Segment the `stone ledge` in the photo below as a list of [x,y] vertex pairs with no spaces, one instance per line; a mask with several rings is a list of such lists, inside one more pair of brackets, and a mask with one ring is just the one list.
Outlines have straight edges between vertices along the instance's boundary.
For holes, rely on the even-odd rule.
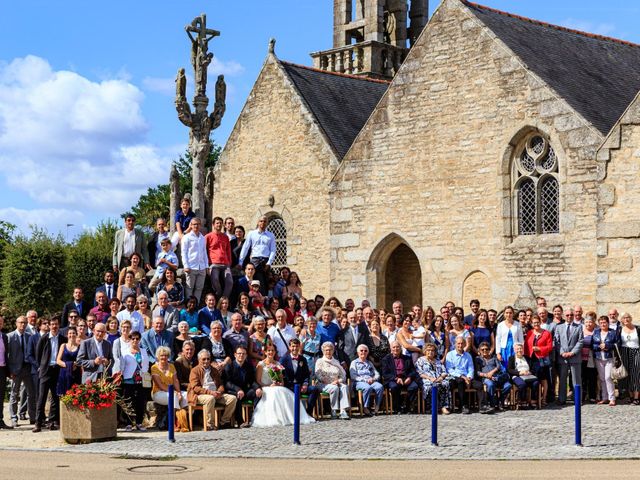
[[640,302],[640,290],[635,288],[599,288],[596,295],[597,302],[610,303],[614,304],[623,303],[635,303]]
[[640,222],[637,221],[633,222],[607,222],[598,224],[597,229],[597,239],[606,238],[633,238],[640,237]]

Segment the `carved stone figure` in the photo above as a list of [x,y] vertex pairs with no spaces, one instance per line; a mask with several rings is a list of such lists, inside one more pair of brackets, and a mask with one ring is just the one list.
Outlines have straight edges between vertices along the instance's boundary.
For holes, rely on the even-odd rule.
[[[215,101],[213,113],[209,114],[207,110],[209,100],[206,95],[207,79],[207,69],[213,59],[213,53],[208,51],[208,43],[215,37],[221,35],[218,31],[206,28],[206,15],[202,14],[185,27],[186,32],[191,42],[191,63],[194,70],[195,88],[195,94],[192,108],[186,99],[186,79],[183,68],[179,70],[176,80],[176,93],[175,104],[180,122],[190,128],[189,143],[189,150],[193,159],[192,173],[193,177],[192,197],[193,201],[192,207],[196,215],[200,217],[205,217],[205,205],[206,187],[204,166],[211,150],[210,133],[220,125],[226,109],[226,86],[223,75],[218,76],[215,89]],[[204,218],[205,225],[209,223],[210,218]]]

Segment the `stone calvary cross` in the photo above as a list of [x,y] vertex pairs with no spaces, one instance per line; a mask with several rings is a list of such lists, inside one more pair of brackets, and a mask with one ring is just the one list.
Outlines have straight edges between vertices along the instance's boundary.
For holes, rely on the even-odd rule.
[[204,218],[207,192],[205,177],[205,163],[211,151],[210,132],[219,127],[226,109],[226,86],[223,75],[218,76],[215,88],[215,102],[213,112],[209,115],[207,110],[209,99],[206,94],[207,80],[207,69],[213,58],[213,53],[208,51],[208,44],[214,38],[220,35],[219,31],[206,28],[206,14],[201,14],[185,27],[186,32],[192,44],[191,53],[191,63],[194,69],[195,93],[193,100],[194,113],[186,98],[186,77],[184,68],[179,68],[176,80],[176,93],[175,104],[179,120],[190,129],[189,142],[189,151],[192,157],[192,207],[196,215],[202,218],[207,225],[209,219]]

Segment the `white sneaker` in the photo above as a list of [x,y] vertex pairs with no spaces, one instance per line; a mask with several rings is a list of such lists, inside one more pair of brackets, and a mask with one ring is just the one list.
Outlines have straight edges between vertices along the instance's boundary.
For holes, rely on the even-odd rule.
[[134,428],[130,425],[128,425],[125,427],[125,431],[127,432],[131,432],[133,429]]
[[147,430],[143,425],[139,424],[137,426],[137,430],[141,432],[146,432]]
[[342,410],[340,414],[340,419],[346,420],[350,420],[350,418],[346,410]]

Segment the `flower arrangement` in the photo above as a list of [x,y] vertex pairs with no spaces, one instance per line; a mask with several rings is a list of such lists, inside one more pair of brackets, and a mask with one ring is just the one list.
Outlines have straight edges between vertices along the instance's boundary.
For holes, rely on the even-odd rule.
[[107,380],[104,376],[94,382],[89,381],[86,383],[73,385],[60,399],[65,405],[71,408],[76,408],[82,411],[89,410],[100,410],[109,408],[115,403],[119,402],[117,390],[121,380],[121,376],[117,376],[111,380]]
[[279,364],[274,364],[267,367],[267,372],[270,378],[273,383],[278,383],[282,384],[284,382],[283,378],[283,374],[284,368]]

